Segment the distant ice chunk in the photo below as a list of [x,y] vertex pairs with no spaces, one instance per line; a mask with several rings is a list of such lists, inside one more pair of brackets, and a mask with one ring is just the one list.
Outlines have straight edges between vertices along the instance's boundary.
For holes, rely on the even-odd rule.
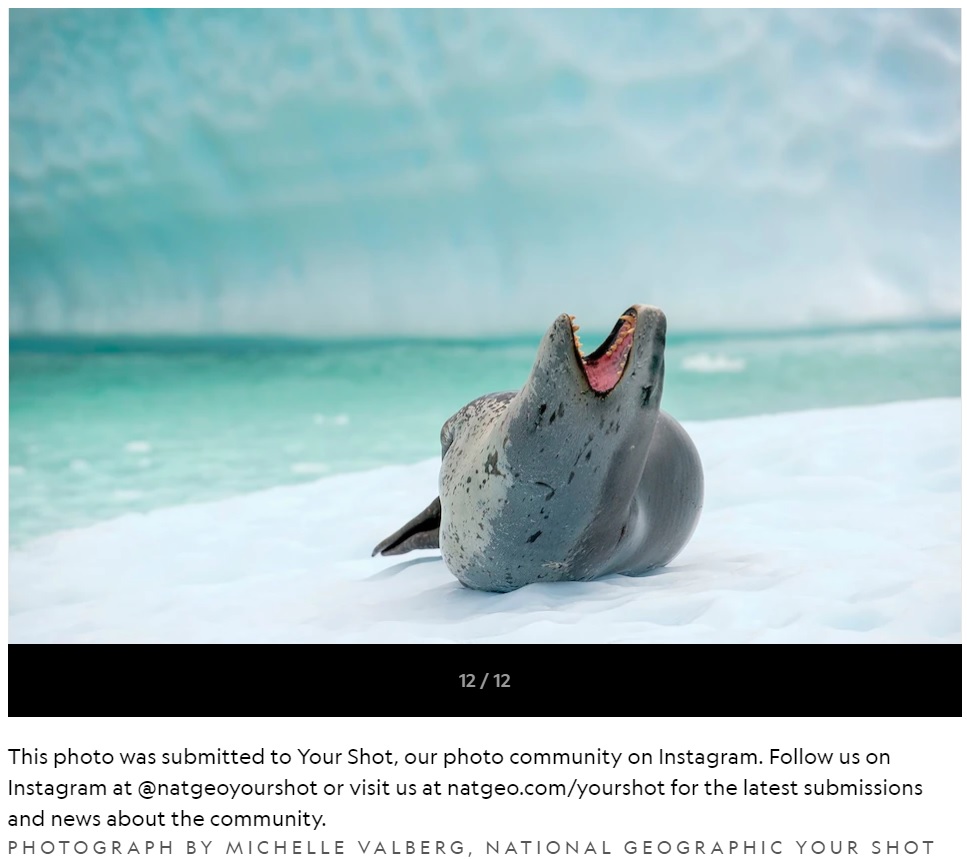
[[130,502],[139,500],[144,497],[144,493],[140,490],[126,489],[119,489],[114,491],[112,496],[116,501],[123,502]]
[[349,416],[343,412],[334,416],[329,416],[321,414],[315,414],[312,421],[319,426],[327,425],[336,426],[345,426],[349,424],[350,420]]
[[328,464],[320,462],[297,462],[290,465],[290,471],[295,474],[305,475],[312,474],[322,474],[327,473],[332,469]]
[[741,358],[733,358],[723,354],[713,354],[705,352],[688,356],[683,360],[682,365],[684,369],[693,372],[707,373],[740,372],[746,368],[746,361]]

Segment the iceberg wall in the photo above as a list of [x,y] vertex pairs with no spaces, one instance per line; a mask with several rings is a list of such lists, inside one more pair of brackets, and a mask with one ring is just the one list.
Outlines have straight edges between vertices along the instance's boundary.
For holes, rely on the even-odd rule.
[[484,336],[542,331],[563,310],[589,325],[607,328],[630,302],[662,305],[675,330],[776,328],[958,317],[960,310],[960,11],[758,11],[282,11],[179,10],[10,11],[10,321],[12,333],[112,333]]

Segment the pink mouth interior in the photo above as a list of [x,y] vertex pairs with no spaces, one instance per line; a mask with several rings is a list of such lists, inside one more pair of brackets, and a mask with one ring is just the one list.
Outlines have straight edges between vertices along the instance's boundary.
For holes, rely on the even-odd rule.
[[620,380],[634,341],[635,319],[627,316],[622,318],[622,323],[602,345],[590,356],[586,358],[580,354],[580,344],[575,336],[575,342],[578,347],[582,365],[588,381],[592,389],[600,393],[609,393]]

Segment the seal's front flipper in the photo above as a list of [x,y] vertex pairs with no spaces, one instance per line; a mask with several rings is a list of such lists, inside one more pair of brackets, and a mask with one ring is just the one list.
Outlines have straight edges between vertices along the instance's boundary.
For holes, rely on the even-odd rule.
[[385,556],[403,554],[416,549],[424,549],[439,548],[439,530],[441,522],[441,503],[438,496],[429,506],[396,532],[378,544],[372,552],[373,557],[380,553]]

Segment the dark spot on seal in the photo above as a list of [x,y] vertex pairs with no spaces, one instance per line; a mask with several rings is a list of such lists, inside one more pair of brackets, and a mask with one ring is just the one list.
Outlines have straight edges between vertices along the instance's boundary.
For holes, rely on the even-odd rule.
[[556,412],[551,414],[551,416],[549,420],[549,424],[553,424],[556,419],[557,415],[557,413]]
[[660,354],[656,354],[652,356],[650,364],[650,369],[652,376],[656,375],[658,370],[661,365],[663,359]]
[[568,480],[568,484],[570,484],[575,476],[575,472],[571,470]]
[[551,491],[545,496],[545,501],[549,500],[553,497],[555,493],[555,489],[548,484],[540,481],[536,481],[535,484],[536,485],[542,486]]
[[590,450],[588,450],[586,455],[585,458],[586,461],[589,461],[591,457],[592,451]]
[[563,417],[565,410],[563,401],[558,405],[557,414],[559,417]]
[[546,412],[547,406],[546,402],[539,407],[539,414],[542,415]]
[[527,543],[532,543],[536,541],[541,535],[543,531],[537,531],[527,539]]
[[470,484],[472,480],[472,478],[470,477],[467,478],[467,483]]
[[619,538],[619,543],[624,536],[626,532],[627,526],[627,524],[626,524],[622,526],[622,527]]
[[646,407],[650,400],[653,388],[652,386],[641,387],[641,403],[642,407]]
[[497,452],[493,451],[488,457],[485,464],[485,473],[494,475],[503,476],[501,471],[497,468]]

